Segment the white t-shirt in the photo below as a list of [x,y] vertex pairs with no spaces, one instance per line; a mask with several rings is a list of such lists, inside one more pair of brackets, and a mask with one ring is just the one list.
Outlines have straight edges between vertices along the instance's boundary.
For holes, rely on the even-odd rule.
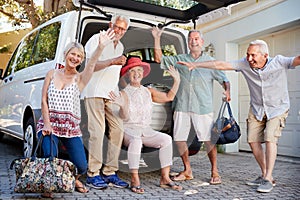
[[[82,98],[98,97],[110,99],[108,95],[110,91],[114,91],[118,90],[118,85],[120,73],[121,65],[112,65],[108,67],[93,73],[92,77],[83,91],[81,95]],[[123,44],[119,41],[115,49],[113,42],[109,43],[103,50],[102,55],[97,59],[100,61],[109,59],[117,57],[122,55],[124,50]],[[99,33],[92,36],[85,45],[86,59],[87,60],[91,57],[97,46],[99,42]]]

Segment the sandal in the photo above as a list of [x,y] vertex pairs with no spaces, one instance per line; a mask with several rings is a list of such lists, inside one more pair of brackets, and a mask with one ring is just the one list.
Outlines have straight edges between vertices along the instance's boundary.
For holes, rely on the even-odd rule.
[[80,193],[86,193],[90,191],[78,180],[77,180],[75,184],[75,191],[76,191]]
[[213,185],[217,185],[222,183],[221,178],[221,176],[213,176],[215,177],[211,177],[210,184]]
[[182,173],[179,173],[179,174],[173,177],[170,178],[174,181],[181,181],[192,180],[194,178],[193,175],[186,175]]
[[130,189],[132,192],[139,194],[144,194],[144,187],[143,189],[140,185],[138,186],[131,186]]
[[160,187],[163,188],[169,188],[170,189],[179,191],[182,190],[182,186],[181,186],[178,184],[174,182],[170,182],[166,184],[160,184]]

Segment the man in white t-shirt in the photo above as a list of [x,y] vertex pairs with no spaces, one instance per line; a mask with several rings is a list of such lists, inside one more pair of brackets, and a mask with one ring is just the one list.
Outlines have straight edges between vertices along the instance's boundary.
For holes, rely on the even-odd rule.
[[[96,189],[106,189],[109,183],[117,187],[124,188],[128,187],[129,184],[120,179],[116,173],[118,169],[118,161],[123,138],[123,122],[119,117],[108,95],[110,91],[118,90],[118,85],[121,67],[126,61],[126,57],[122,56],[124,49],[124,47],[120,40],[124,35],[129,27],[130,21],[127,17],[118,15],[112,17],[109,27],[113,29],[115,34],[115,38],[113,42],[105,47],[101,55],[98,60],[95,71],[91,79],[82,94],[84,101],[86,110],[88,117],[88,130],[90,135],[88,144],[89,156],[87,179],[87,185]],[[86,56],[87,61],[95,50],[97,46],[99,37],[96,33],[88,41],[85,46]],[[106,121],[109,129],[108,146],[105,165],[103,162],[103,141],[105,134]]]

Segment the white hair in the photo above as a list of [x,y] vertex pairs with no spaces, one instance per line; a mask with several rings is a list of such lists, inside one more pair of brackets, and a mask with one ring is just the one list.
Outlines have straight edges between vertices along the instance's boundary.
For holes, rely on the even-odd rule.
[[269,56],[269,51],[268,46],[266,42],[262,40],[253,40],[255,41],[251,41],[249,45],[249,46],[252,45],[258,45],[260,48],[260,52],[263,54],[268,54]]
[[127,25],[127,30],[130,25],[130,18],[126,16],[122,15],[115,14],[117,15],[112,16],[111,21],[113,24],[118,20],[121,20],[126,21]]

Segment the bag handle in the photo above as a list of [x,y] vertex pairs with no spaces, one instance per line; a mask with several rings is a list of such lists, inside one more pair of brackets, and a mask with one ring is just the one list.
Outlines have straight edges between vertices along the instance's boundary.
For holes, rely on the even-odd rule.
[[[41,136],[39,138],[35,149],[34,152],[33,156],[31,157],[31,161],[35,160],[37,156],[37,152],[38,148],[42,145],[42,142],[44,138],[44,136],[42,133]],[[50,150],[51,154],[49,158],[50,161],[53,161],[54,156],[53,153],[53,143],[55,146],[58,154],[57,143],[56,145],[54,138],[53,140],[53,136],[51,132],[50,137],[51,141],[50,146]]]
[[221,119],[222,116],[224,116],[225,108],[226,108],[226,104],[227,102],[223,99],[220,109],[218,115],[218,119]]

